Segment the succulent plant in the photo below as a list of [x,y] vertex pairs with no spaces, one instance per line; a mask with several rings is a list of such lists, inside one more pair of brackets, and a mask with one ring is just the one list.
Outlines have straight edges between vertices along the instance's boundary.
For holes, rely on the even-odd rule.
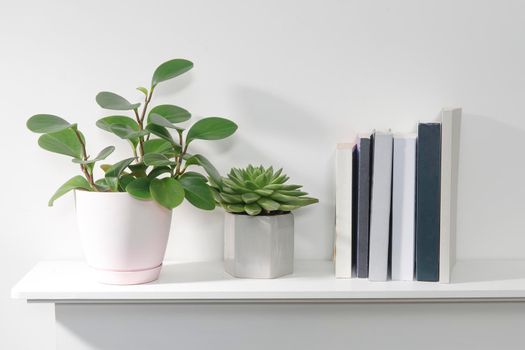
[[220,184],[210,178],[210,183],[216,203],[224,208],[227,212],[234,213],[244,213],[251,216],[262,215],[276,215],[286,213],[298,208],[312,204],[317,203],[318,199],[310,197],[306,197],[307,193],[299,190],[303,186],[292,184],[285,184],[289,179],[288,175],[283,174],[281,169],[274,172],[273,167],[265,168],[262,166],[255,167],[250,165],[244,169],[232,168],[227,177],[222,177]]

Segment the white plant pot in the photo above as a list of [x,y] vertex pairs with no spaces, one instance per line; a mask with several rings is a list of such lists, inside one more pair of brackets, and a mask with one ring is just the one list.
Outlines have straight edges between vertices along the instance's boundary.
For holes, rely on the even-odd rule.
[[135,199],[125,192],[99,192],[75,191],[75,196],[78,227],[85,257],[99,282],[110,284],[136,284],[145,283],[158,279],[168,240],[171,221],[172,211],[167,209],[152,201],[143,201]]
[[293,273],[294,247],[294,222],[293,213],[270,216],[253,216],[225,213],[224,256],[224,264],[226,272],[235,277],[244,278],[274,278]]

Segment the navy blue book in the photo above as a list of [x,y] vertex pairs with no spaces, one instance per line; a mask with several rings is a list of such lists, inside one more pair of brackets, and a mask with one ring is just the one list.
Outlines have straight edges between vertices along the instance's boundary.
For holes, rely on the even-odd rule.
[[415,276],[417,281],[439,281],[439,256],[440,234],[440,199],[441,167],[441,123],[419,123],[418,127],[418,131],[416,163],[416,218],[415,241]]
[[354,232],[355,260],[355,270],[357,278],[368,278],[369,246],[369,232],[370,210],[370,180],[371,144],[370,135],[363,136],[359,135],[357,139],[354,151],[354,167],[355,171],[354,180],[354,200],[355,206],[353,206],[354,211],[355,234]]

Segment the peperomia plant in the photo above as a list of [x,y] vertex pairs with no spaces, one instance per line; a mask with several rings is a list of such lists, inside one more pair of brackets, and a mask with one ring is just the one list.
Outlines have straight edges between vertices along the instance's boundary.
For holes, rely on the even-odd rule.
[[241,214],[247,214],[251,216],[262,215],[277,215],[287,213],[298,208],[312,204],[317,203],[318,199],[310,197],[306,197],[307,193],[300,190],[301,185],[289,184],[285,184],[289,179],[288,175],[282,174],[282,169],[275,171],[270,167],[266,169],[262,166],[256,167],[250,165],[244,169],[232,168],[228,176],[218,181],[210,176],[210,183],[212,187],[213,194],[217,204],[224,208],[227,212]]
[[[221,183],[221,177],[213,165],[202,155],[188,153],[189,145],[196,140],[217,140],[227,138],[236,131],[237,125],[230,120],[218,117],[206,117],[193,124],[187,131],[178,124],[189,120],[192,115],[186,109],[170,104],[159,105],[149,109],[153,94],[159,83],[176,77],[190,70],[193,66],[192,62],[182,59],[173,59],[160,65],[154,72],[149,89],[142,87],[136,88],[145,95],[143,104],[130,102],[122,96],[106,91],[98,93],[95,101],[104,109],[129,112],[133,116],[123,115],[111,115],[98,120],[96,125],[100,128],[128,141],[132,151],[132,156],[114,164],[102,164],[103,178],[94,180],[94,168],[96,163],[104,160],[115,150],[115,146],[107,146],[94,157],[88,154],[85,137],[76,124],[72,124],[57,116],[48,114],[33,115],[27,122],[27,126],[31,131],[42,134],[38,140],[39,146],[48,151],[72,157],[73,162],[79,164],[82,174],[71,178],[59,188],[49,201],[50,207],[57,198],[74,189],[102,192],[127,192],[132,196],[141,200],[155,200],[161,205],[169,209],[177,207],[185,198],[198,209],[211,210],[215,208],[215,202],[207,178],[202,174],[187,170],[191,166],[200,166],[215,183]],[[174,137],[169,130],[173,130]]]

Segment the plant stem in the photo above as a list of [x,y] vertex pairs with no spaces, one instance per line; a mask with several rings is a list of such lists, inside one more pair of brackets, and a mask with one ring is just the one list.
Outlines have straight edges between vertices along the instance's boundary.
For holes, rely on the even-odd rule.
[[[141,162],[143,158],[144,154],[144,139],[141,135],[141,137],[139,137],[139,153],[140,155],[139,162]],[[133,109],[139,128],[140,131],[144,130],[143,129],[143,124],[142,120],[139,116],[138,111],[137,109]],[[135,156],[136,158],[136,153]]]
[[185,147],[184,144],[182,135],[182,131],[178,131],[179,137],[179,142],[181,146],[181,153],[177,156],[176,161],[177,164],[176,169],[176,175],[180,175],[181,173],[181,164],[184,156],[187,150],[187,144]]
[[[81,169],[84,174],[84,175],[93,189],[94,191],[98,191],[98,189],[95,184],[93,176],[89,171],[86,165],[84,164],[80,164]],[[82,156],[84,161],[87,161],[88,159],[85,142],[83,140],[82,136],[78,130],[78,129],[74,128],[75,133],[81,145],[82,149]]]

